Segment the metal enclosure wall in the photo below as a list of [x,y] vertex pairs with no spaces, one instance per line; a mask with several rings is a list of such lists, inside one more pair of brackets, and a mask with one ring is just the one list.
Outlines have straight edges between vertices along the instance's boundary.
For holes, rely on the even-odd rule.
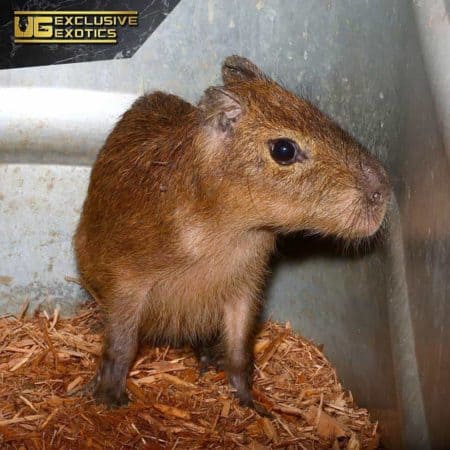
[[342,255],[330,242],[294,236],[282,240],[280,256],[274,261],[274,273],[267,290],[267,312],[279,320],[289,320],[301,334],[325,345],[325,351],[362,406],[367,406],[382,421],[387,446],[399,449],[401,434],[405,448],[447,448],[450,444],[450,382],[447,375],[450,367],[450,293],[447,281],[450,264],[450,182],[448,116],[450,98],[446,76],[450,71],[450,55],[438,36],[449,32],[449,4],[441,0],[410,2],[406,0],[352,1],[280,0],[182,1],[131,59],[60,65],[0,71],[0,311],[16,311],[28,296],[34,304],[59,304],[68,313],[83,296],[76,285],[65,282],[64,275],[76,275],[71,248],[71,238],[85,193],[91,162],[114,122],[136,96],[147,90],[162,89],[196,102],[204,88],[219,81],[219,68],[223,57],[235,53],[247,56],[293,91],[304,93],[385,161],[392,175],[396,196],[384,242],[365,254]]

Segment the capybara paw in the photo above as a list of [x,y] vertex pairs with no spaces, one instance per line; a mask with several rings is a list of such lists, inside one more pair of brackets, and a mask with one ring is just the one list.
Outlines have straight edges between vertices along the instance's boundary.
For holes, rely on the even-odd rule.
[[96,403],[103,404],[110,409],[113,409],[128,405],[130,401],[129,397],[125,390],[118,392],[117,389],[108,388],[108,387],[105,388],[100,385],[96,389],[93,394],[94,399]]
[[223,357],[213,357],[207,354],[203,354],[198,357],[200,374],[203,375],[212,367],[216,372],[220,372],[224,370],[225,366],[225,362]]

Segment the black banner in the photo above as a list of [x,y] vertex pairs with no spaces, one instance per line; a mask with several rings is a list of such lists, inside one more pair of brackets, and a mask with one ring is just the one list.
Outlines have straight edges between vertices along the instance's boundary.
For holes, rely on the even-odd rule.
[[134,0],[118,1],[98,0],[67,0],[63,2],[55,0],[17,0],[9,2],[5,1],[0,2],[0,69],[79,62],[125,58],[131,57],[168,15],[180,0],[154,0],[150,1]]

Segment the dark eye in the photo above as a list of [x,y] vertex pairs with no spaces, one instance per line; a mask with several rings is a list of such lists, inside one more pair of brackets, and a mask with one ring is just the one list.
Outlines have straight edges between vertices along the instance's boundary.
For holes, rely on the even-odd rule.
[[269,142],[270,152],[273,159],[279,164],[284,165],[288,165],[292,164],[297,161],[305,159],[300,150],[297,144],[293,140],[283,138],[279,139],[273,140]]

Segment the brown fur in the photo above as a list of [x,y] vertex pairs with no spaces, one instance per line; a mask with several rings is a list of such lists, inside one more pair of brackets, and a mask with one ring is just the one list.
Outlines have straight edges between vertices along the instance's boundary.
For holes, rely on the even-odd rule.
[[[139,98],[116,125],[99,154],[92,171],[88,193],[75,238],[76,255],[82,280],[104,307],[106,328],[104,352],[98,374],[95,395],[100,400],[115,406],[126,401],[124,390],[126,374],[136,354],[139,339],[176,344],[188,343],[204,350],[218,339],[225,349],[225,367],[240,399],[247,404],[251,403],[249,378],[252,336],[268,259],[274,247],[276,233],[305,229],[351,238],[371,235],[377,230],[384,216],[389,189],[386,173],[379,163],[315,107],[276,84],[249,61],[239,57],[228,57],[222,68],[225,87],[208,88],[197,107],[173,95],[157,92]],[[283,167],[272,160],[267,143],[275,138],[289,138],[297,142],[308,159]],[[374,190],[382,194],[382,201],[376,204],[371,200]]]

